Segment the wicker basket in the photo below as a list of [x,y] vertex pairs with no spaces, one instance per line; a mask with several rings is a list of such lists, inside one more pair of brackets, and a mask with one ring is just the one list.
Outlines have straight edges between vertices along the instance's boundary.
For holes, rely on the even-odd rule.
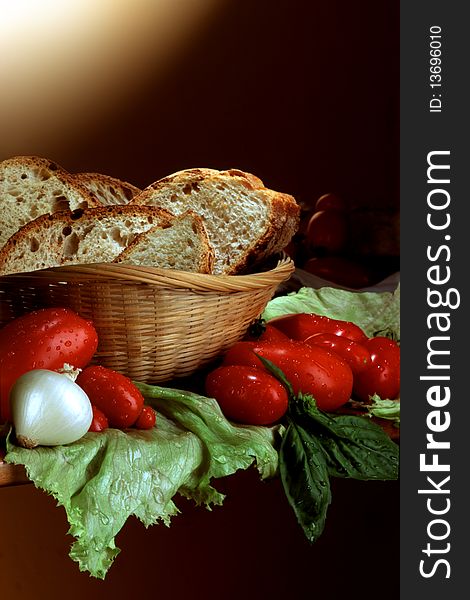
[[93,322],[98,332],[99,344],[94,362],[116,370],[136,380],[151,383],[156,383],[190,375],[217,357],[243,336],[249,324],[260,315],[280,284],[288,280],[294,269],[293,261],[284,255],[271,270],[250,275],[232,276],[217,276],[119,264],[77,265],[44,270],[26,274],[9,275],[0,278],[0,324],[36,308],[50,306],[66,306]]

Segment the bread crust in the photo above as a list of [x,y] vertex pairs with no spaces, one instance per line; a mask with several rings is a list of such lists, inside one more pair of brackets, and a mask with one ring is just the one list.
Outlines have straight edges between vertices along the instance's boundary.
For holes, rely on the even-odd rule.
[[[213,269],[214,259],[214,251],[209,241],[209,237],[207,233],[206,229],[202,220],[194,211],[189,210],[178,217],[174,217],[171,224],[166,225],[163,228],[174,225],[179,220],[190,216],[192,219],[192,227],[200,241],[203,248],[203,252],[200,258],[201,259],[196,271],[200,273],[211,274]],[[133,254],[134,250],[141,242],[146,237],[151,234],[152,229],[137,236],[113,261],[119,263],[124,262]]]
[[[12,184],[21,190],[21,179],[29,177],[20,170],[33,170],[31,179],[36,184],[54,177],[60,182],[64,190],[62,206],[68,201],[66,189],[74,190],[70,197],[76,203],[83,200],[83,209],[72,211],[54,211],[54,198],[59,192],[48,189],[47,202],[51,196],[51,210],[18,228],[0,250],[0,273],[7,271],[9,259],[14,263],[22,260],[20,252],[14,253],[16,247],[25,248],[25,256],[28,255],[27,245],[39,232],[43,232],[41,249],[48,249],[57,256],[57,265],[63,264],[61,244],[63,240],[58,228],[73,227],[84,222],[93,213],[93,220],[120,218],[125,214],[133,217],[145,214],[157,219],[159,226],[168,226],[175,217],[171,214],[172,206],[180,217],[191,206],[198,228],[202,228],[207,242],[207,260],[203,271],[232,275],[253,271],[264,260],[284,249],[298,229],[301,209],[293,196],[267,188],[261,179],[250,173],[237,169],[218,170],[209,168],[194,168],[182,170],[157,180],[142,190],[132,184],[104,174],[88,172],[71,174],[54,162],[37,156],[17,156],[0,163],[0,182],[3,170],[13,169]],[[44,232],[53,233],[62,240],[57,245],[47,239]],[[82,245],[85,255],[99,256],[99,252],[90,252]],[[38,264],[44,265],[43,253],[37,252]],[[111,246],[104,245],[102,256],[106,257]],[[123,203],[112,202],[122,194]],[[101,247],[101,242],[95,239],[95,248]],[[191,203],[186,202],[186,195],[192,195]],[[32,191],[28,197],[33,202],[35,197]],[[106,197],[99,200],[100,192]],[[43,211],[45,202],[38,207]],[[173,191],[177,202],[173,204]],[[103,233],[103,240],[110,237]],[[108,188],[111,195],[106,199]]]
[[214,178],[233,177],[238,179],[249,189],[255,190],[258,189],[266,189],[261,179],[254,175],[238,169],[218,170],[210,168],[192,168],[181,170],[158,180],[152,183],[141,192],[142,196],[147,191],[158,190],[172,184],[191,182],[198,183],[196,182]]
[[99,206],[98,202],[83,184],[67,171],[56,163],[46,158],[35,156],[16,156],[0,162],[0,198],[1,208],[6,211],[0,233],[0,247],[24,224],[42,214],[49,214],[67,208],[71,210]]
[[88,207],[101,206],[83,183],[67,170],[50,159],[33,155],[26,155],[24,156],[15,156],[0,162],[0,172],[5,169],[11,167],[25,167],[31,169],[43,170],[51,176],[55,177],[68,186],[75,189],[81,193]]
[[268,227],[265,230],[263,235],[249,248],[240,261],[232,265],[229,274],[235,274],[251,270],[255,266],[270,256],[281,252],[288,244],[298,230],[300,214],[300,208],[297,204],[293,204],[294,198],[290,195],[269,190],[271,193],[271,210]]
[[[31,240],[40,234],[52,240],[54,236],[45,234],[58,230],[69,228],[72,232],[79,225],[88,224],[92,227],[98,220],[109,219],[120,219],[124,217],[132,218],[138,216],[154,220],[154,225],[167,226],[172,223],[174,216],[166,210],[158,207],[144,206],[113,205],[96,207],[74,211],[62,211],[51,214],[42,215],[22,227],[10,238],[0,251],[0,274],[22,271],[10,270],[9,263],[11,259],[15,260],[15,248],[23,246],[27,248]],[[56,260],[54,267],[66,263],[62,254],[63,250],[57,240],[54,244],[51,240],[50,251]]]
[[[131,201],[133,197],[143,191],[136,186],[130,183],[111,176],[99,173],[90,172],[74,173],[74,178],[90,192],[96,200],[98,205],[126,204]],[[98,195],[95,191],[97,187],[106,190]]]
[[248,271],[270,256],[283,250],[298,230],[300,218],[300,208],[293,196],[272,190],[266,187],[260,178],[254,175],[238,169],[230,169],[222,171],[208,168],[193,168],[180,171],[158,180],[148,186],[131,200],[131,204],[152,205],[158,206],[159,194],[173,186],[183,187],[188,186],[188,192],[192,190],[198,191],[198,183],[210,181],[216,182],[233,179],[248,192],[262,193],[269,206],[269,215],[267,225],[237,261],[224,270],[224,274],[233,275]]

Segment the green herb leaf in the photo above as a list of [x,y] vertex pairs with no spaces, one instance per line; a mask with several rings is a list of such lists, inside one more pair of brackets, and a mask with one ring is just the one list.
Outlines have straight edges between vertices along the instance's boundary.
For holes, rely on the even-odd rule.
[[309,434],[304,428],[290,420],[284,435],[280,450],[280,460],[279,467],[281,479],[286,496],[307,538],[311,542],[316,541],[324,529],[328,507],[331,501],[331,493],[327,465],[320,445],[317,439]]
[[271,361],[254,352],[254,353],[261,362],[268,372],[269,372],[284,386],[288,394],[289,398],[292,398],[294,395],[293,387],[281,369]]
[[293,419],[304,427],[308,434],[317,439],[322,449],[330,476],[343,477],[365,480],[393,480],[398,478],[399,470],[399,447],[389,437],[382,428],[365,417],[353,415],[338,415],[328,414],[318,409],[308,396],[300,396],[291,407],[291,414]]

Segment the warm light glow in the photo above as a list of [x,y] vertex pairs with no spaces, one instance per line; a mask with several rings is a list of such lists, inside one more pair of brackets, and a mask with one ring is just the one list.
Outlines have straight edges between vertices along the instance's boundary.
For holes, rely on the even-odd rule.
[[15,35],[15,28],[23,29],[26,26],[40,26],[41,22],[55,20],[72,15],[76,11],[80,4],[84,5],[88,4],[79,0],[68,0],[66,3],[61,0],[0,0],[0,31],[2,35],[9,34]]
[[188,41],[214,7],[221,4],[220,0],[0,0],[0,159],[18,153],[35,153],[48,141],[49,145],[78,134],[84,122],[107,118],[132,96],[134,89],[150,77],[154,78],[167,67],[181,46]]

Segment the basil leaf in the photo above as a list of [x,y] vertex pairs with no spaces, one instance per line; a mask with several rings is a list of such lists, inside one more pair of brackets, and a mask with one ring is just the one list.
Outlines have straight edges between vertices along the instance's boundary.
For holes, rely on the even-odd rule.
[[372,422],[368,418],[354,415],[334,415],[325,413],[317,408],[314,403],[309,401],[308,397],[304,396],[298,398],[291,408],[294,417],[310,435],[317,438],[321,446],[330,476],[347,477],[363,480],[393,480],[398,478],[399,470],[399,446],[391,440],[381,427]]
[[323,531],[325,525],[327,510],[331,500],[331,492],[327,467],[321,447],[316,439],[308,434],[304,428],[290,421],[282,440],[280,452],[279,472],[286,496],[307,538],[311,542],[316,541]]
[[272,374],[282,384],[286,390],[290,399],[294,396],[293,387],[281,369],[271,361],[254,352],[254,353],[261,362],[268,372]]

